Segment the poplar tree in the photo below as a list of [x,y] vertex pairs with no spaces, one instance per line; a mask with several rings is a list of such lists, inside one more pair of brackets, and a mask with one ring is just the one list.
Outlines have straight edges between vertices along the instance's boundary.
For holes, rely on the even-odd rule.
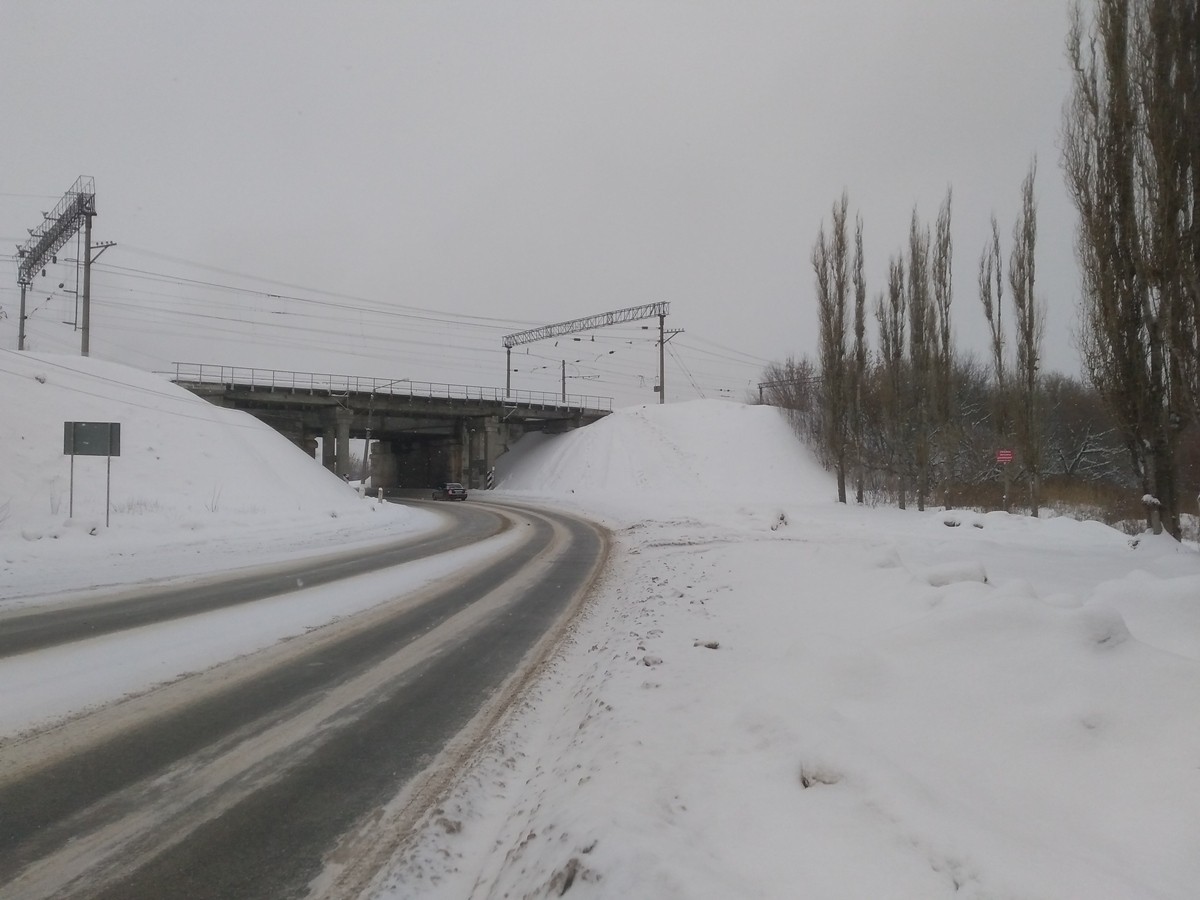
[[882,291],[877,298],[876,315],[879,325],[881,366],[883,375],[882,404],[884,412],[884,430],[888,447],[888,457],[895,483],[899,509],[906,509],[907,487],[907,462],[905,450],[904,426],[907,410],[905,399],[905,362],[904,357],[906,312],[905,287],[905,274],[903,257],[892,257],[889,261],[889,267],[886,298]]
[[854,310],[853,328],[854,332],[854,346],[851,364],[851,406],[852,438],[855,460],[855,488],[856,504],[864,503],[865,481],[865,469],[863,432],[864,420],[864,388],[867,374],[866,311],[866,285],[864,273],[863,228],[861,217],[856,216],[855,245],[853,264]]
[[[992,414],[995,434],[1006,444],[1009,438],[1009,409],[1005,354],[1005,335],[1003,323],[1003,303],[1004,291],[1003,266],[998,222],[993,214],[991,218],[991,237],[985,244],[980,258],[978,278],[979,294],[990,331],[990,351],[994,388],[992,395]],[[1010,508],[1010,475],[1009,464],[1002,464],[1003,493],[1002,508],[1007,512]]]
[[1044,322],[1044,313],[1035,296],[1036,269],[1035,260],[1037,221],[1034,188],[1036,165],[1035,160],[1022,184],[1022,205],[1013,233],[1014,243],[1009,264],[1009,283],[1012,291],[1016,336],[1016,388],[1018,395],[1015,423],[1021,461],[1028,476],[1030,512],[1036,518],[1039,514],[1042,452],[1040,434],[1039,372]]
[[833,207],[831,234],[827,237],[822,223],[811,257],[815,277],[819,318],[819,337],[825,446],[834,464],[839,502],[846,503],[848,377],[846,332],[848,285],[848,259],[846,224],[848,205],[848,196],[845,191]]
[[1147,517],[1156,531],[1161,520],[1173,535],[1180,536],[1177,458],[1182,430],[1200,414],[1200,225],[1195,217],[1200,204],[1200,0],[1095,0],[1093,17],[1087,21],[1078,2],[1074,6],[1067,52],[1073,78],[1063,131],[1063,157],[1069,191],[1079,214],[1078,251],[1083,285],[1081,342],[1086,372],[1115,419],[1147,499]]
[[942,457],[943,502],[946,507],[950,505],[950,485],[953,475],[953,458],[956,439],[953,408],[954,390],[954,355],[951,318],[951,307],[953,298],[952,275],[952,262],[953,254],[951,228],[952,189],[948,188],[936,222],[930,268],[933,297],[934,343],[932,366],[932,390],[931,405]]
[[935,336],[929,271],[930,237],[928,228],[922,228],[915,209],[911,219],[908,253],[908,287],[907,294],[909,359],[911,366],[911,385],[914,432],[913,446],[917,480],[916,493],[918,510],[924,511],[930,487],[930,469],[931,393],[935,354],[932,344]]

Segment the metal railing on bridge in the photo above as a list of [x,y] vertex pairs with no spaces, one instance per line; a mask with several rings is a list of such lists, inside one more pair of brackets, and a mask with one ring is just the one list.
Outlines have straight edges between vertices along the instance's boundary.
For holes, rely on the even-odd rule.
[[569,411],[612,412],[612,398],[568,393],[564,396],[554,392],[515,390],[507,392],[500,388],[415,381],[408,379],[387,379],[371,377],[191,363],[174,363],[174,372],[158,373],[168,376],[176,383],[195,384],[221,384],[267,390],[336,394],[353,393],[455,400],[471,400]]

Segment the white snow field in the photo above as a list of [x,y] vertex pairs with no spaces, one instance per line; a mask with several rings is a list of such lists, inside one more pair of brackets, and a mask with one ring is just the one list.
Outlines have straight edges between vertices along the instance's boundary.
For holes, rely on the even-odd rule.
[[589,512],[615,530],[615,547],[608,573],[573,635],[534,690],[374,890],[375,898],[462,897],[694,898],[912,898],[1194,898],[1200,884],[1200,552],[1164,538],[1136,542],[1102,524],[954,511],[920,512],[838,506],[832,479],[818,467],[775,409],[712,401],[625,409],[574,434],[525,440],[502,461],[498,494]]
[[[1101,524],[955,511],[906,512],[836,505],[833,486],[776,411],[717,400],[626,409],[570,435],[528,437],[501,460],[498,499],[534,501],[586,513],[612,528],[615,545],[604,577],[567,640],[416,836],[379,876],[368,896],[382,898],[887,898],[1195,898],[1200,881],[1200,550],[1162,538],[1131,539]],[[0,609],[83,599],[92,588],[200,575],[432,527],[432,516],[363,499],[278,435],[243,415],[220,410],[148,374],[92,360],[0,352],[0,387],[7,416],[0,443]],[[183,660],[178,633],[168,627],[143,629],[114,655],[77,644],[74,669],[55,677],[19,656],[0,669],[0,736],[251,650],[374,602],[371,592],[333,587],[296,592],[294,604],[267,604],[234,628],[209,623]],[[104,528],[104,459],[76,459],[74,518],[68,520],[63,421],[121,421],[122,455],[112,460],[112,526]],[[235,647],[218,635],[248,630]]]

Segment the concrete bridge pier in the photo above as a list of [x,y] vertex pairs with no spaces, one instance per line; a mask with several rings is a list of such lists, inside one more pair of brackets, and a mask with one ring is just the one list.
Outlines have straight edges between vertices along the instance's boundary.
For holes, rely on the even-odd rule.
[[369,459],[369,485],[371,489],[396,487],[399,481],[398,476],[398,461],[394,449],[394,442],[377,440],[371,442],[368,449]]
[[324,418],[322,437],[322,465],[340,477],[347,477],[351,476],[350,441],[350,430],[354,414],[349,410],[337,408],[330,411]]
[[327,426],[322,430],[321,449],[321,460],[322,466],[332,472],[335,471],[336,437],[336,430],[334,426]]
[[503,424],[498,416],[486,416],[471,420],[465,445],[467,464],[466,478],[468,487],[475,489],[485,489],[487,485],[487,474],[495,465],[496,461],[508,448],[509,440],[508,435],[509,427]]

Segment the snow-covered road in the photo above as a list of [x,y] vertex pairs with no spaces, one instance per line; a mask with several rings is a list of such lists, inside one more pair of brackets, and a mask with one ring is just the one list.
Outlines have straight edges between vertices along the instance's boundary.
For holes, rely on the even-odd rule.
[[[604,556],[604,535],[583,522],[492,505],[449,513],[465,523],[490,519],[504,524],[479,544],[337,582],[9,658],[0,663],[0,678],[13,674],[26,693],[57,699],[74,714],[54,727],[32,730],[1,745],[0,798],[5,839],[0,849],[0,895],[39,897],[259,896],[301,888],[338,860],[327,880],[340,886],[364,882],[392,849],[377,810],[400,796],[418,796],[452,771],[455,758],[484,731],[558,635]],[[77,707],[89,678],[115,685],[114,658],[130,688],[139,689],[165,672],[177,673],[169,682],[83,712]],[[414,812],[401,803],[389,821],[399,834]],[[380,848],[369,854],[357,830],[366,819]],[[304,621],[316,622],[300,632],[282,630]],[[351,859],[340,844],[356,840]],[[178,673],[195,663],[197,674]]]
[[[541,501],[597,518],[615,533],[610,566],[573,632],[454,784],[435,798],[422,828],[382,868],[367,896],[380,899],[572,896],[580,898],[944,898],[1192,900],[1200,875],[1200,559],[1198,548],[1066,518],[837,506],[831,482],[775,410],[708,401],[628,409],[570,435],[528,437],[501,460],[499,498]],[[129,584],[323,552],[331,543],[380,541],[429,526],[422,516],[365,501],[261,426],[176,393],[148,375],[96,362],[7,354],[0,372],[19,427],[0,434],[0,608],[83,598],[91,585]],[[114,525],[103,531],[103,495],[84,473],[76,520],[66,520],[62,420],[127,422],[128,454],[114,463]],[[55,680],[8,672],[35,701]],[[152,658],[161,651],[151,641],[123,653]],[[74,683],[87,699],[91,668]],[[343,765],[355,766],[359,750],[346,748]]]

